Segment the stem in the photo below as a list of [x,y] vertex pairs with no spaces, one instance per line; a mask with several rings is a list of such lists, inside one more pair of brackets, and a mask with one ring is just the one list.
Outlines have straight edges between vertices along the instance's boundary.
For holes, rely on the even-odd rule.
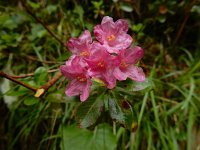
[[1,71],[0,72],[0,76],[8,79],[16,83],[29,89],[36,93],[35,96],[36,97],[42,97],[48,90],[51,86],[52,86],[61,78],[62,74],[61,72],[58,72],[52,79],[48,81],[48,83],[39,88],[35,88],[27,84],[16,79],[12,76],[5,73]]
[[186,23],[189,17],[190,13],[190,11],[196,2],[196,0],[193,0],[189,6],[187,8],[185,12],[185,17],[182,24],[181,23],[181,27],[180,27],[178,32],[174,41],[174,45],[177,43],[182,33]]
[[59,72],[54,76],[56,77],[54,77],[50,80],[49,80],[47,84],[42,86],[41,88],[45,89],[45,91],[46,91],[52,86],[61,78],[62,74],[63,73]]
[[54,62],[56,61],[50,61],[44,60],[42,61],[33,56],[27,55],[23,55],[21,56],[25,57],[30,60],[41,62],[47,64],[59,64],[64,63],[59,61]]
[[66,47],[65,43],[58,38],[49,28],[49,27],[46,26],[42,20],[41,20],[37,17],[36,16],[28,7],[26,4],[25,0],[21,0],[21,3],[22,5],[30,16],[32,16],[32,18],[33,18],[45,28],[52,37],[54,37],[54,39],[55,39],[62,45],[64,46],[62,47]]
[[61,78],[62,74],[63,73],[59,72],[54,76],[56,77],[54,77],[50,80],[49,80],[47,84],[44,85],[37,89],[36,94],[35,92],[35,97],[42,97],[48,90],[51,86],[52,86]]
[[[34,76],[34,73],[27,73],[29,74],[16,75],[12,75],[12,78],[16,78],[14,79],[20,78],[24,78]],[[58,71],[58,69],[51,69],[53,70],[49,70],[48,73],[52,73]]]
[[11,76],[1,71],[0,72],[0,76],[4,77],[12,81],[25,87],[35,92],[37,91],[37,89],[29,85],[18,80],[17,80]]

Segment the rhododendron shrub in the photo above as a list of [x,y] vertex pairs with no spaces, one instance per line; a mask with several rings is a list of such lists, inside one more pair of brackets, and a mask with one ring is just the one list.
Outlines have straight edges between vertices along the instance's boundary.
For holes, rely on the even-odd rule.
[[94,35],[97,41],[92,41],[91,33],[87,30],[78,38],[72,38],[67,42],[67,46],[72,53],[73,54],[65,64],[60,67],[60,69],[63,74],[69,81],[68,85],[65,92],[69,96],[73,96],[80,95],[80,100],[85,101],[89,96],[92,84],[92,79],[97,79],[103,82],[108,89],[113,89],[116,85],[116,81],[122,81],[128,78],[138,82],[142,82],[145,81],[145,75],[142,69],[136,65],[141,58],[142,58],[144,53],[142,48],[138,46],[131,46],[132,41],[132,37],[127,33],[128,29],[128,23],[125,19],[120,19],[114,22],[112,17],[105,16],[102,20],[101,24],[94,26]]

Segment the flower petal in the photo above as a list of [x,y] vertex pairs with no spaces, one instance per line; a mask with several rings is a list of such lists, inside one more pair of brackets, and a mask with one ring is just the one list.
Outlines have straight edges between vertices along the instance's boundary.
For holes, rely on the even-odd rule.
[[145,81],[145,75],[142,69],[142,68],[134,66],[129,66],[128,69],[128,75],[130,79],[131,77],[131,79],[136,81],[141,82]]
[[92,42],[92,38],[90,32],[88,30],[84,30],[86,31],[78,38],[69,38],[71,39],[67,42],[67,46],[72,53],[75,54],[79,54],[84,51],[90,51],[90,45]]
[[107,22],[113,22],[113,18],[108,16],[104,16],[102,20],[101,24],[103,24]]
[[100,25],[96,25],[94,28],[94,34],[97,40],[102,44],[105,42],[106,42],[108,36],[116,34],[118,32],[115,27],[115,24],[110,22],[105,22],[104,24]]
[[117,35],[115,40],[105,43],[104,45],[109,53],[117,53],[117,55],[120,51],[121,50],[128,48],[131,44],[132,42],[132,37],[124,32],[122,31],[117,34],[119,35]]
[[125,50],[124,55],[124,60],[127,62],[125,63],[131,64],[135,64],[144,56],[144,52],[142,48],[138,46],[134,46],[136,47],[132,47]]
[[117,27],[118,28],[119,28],[125,32],[129,31],[128,30],[128,22],[127,21],[123,19],[120,19],[115,22],[115,23]]
[[123,71],[118,68],[120,67],[116,67],[114,70],[113,74],[117,80],[118,79],[120,81],[126,80],[128,76],[127,72],[123,72]]
[[79,41],[81,42],[92,43],[92,39],[91,34],[89,30],[85,30],[83,34],[79,37]]
[[115,87],[116,85],[116,79],[113,74],[113,69],[111,68],[109,69],[105,72],[103,74],[103,78],[106,84],[107,84],[107,88],[111,89]]
[[67,87],[65,91],[66,95],[71,96],[75,96],[80,94],[81,90],[82,90],[83,84],[82,84],[77,80],[75,79],[71,81]]
[[91,88],[92,83],[91,80],[87,80],[86,84],[83,86],[82,93],[80,96],[80,100],[83,102],[84,101],[89,97],[89,93]]
[[87,65],[85,61],[84,61],[78,56],[73,57],[73,55],[71,59],[71,56],[68,61],[66,61],[65,65],[60,66],[60,70],[63,75],[67,78],[71,80],[75,78],[79,75],[83,74],[87,76],[88,76],[87,73],[88,75],[86,68],[87,66],[85,65]]

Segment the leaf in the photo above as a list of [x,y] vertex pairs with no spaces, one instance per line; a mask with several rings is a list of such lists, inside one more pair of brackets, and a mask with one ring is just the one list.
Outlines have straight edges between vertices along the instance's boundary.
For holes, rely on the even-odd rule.
[[160,23],[164,23],[166,21],[166,17],[163,15],[158,16],[157,18]]
[[75,5],[75,7],[74,12],[78,14],[79,15],[79,19],[82,20],[83,20],[83,17],[84,11],[81,5]]
[[90,126],[94,124],[100,115],[101,114],[101,110],[104,104],[103,98],[103,94],[100,95],[100,96],[95,99],[90,98],[90,99],[85,102],[82,103],[78,108],[77,114],[76,114],[78,119],[80,123],[80,127],[83,128],[89,127]]
[[[59,103],[66,102],[63,100],[67,97],[66,96],[64,93],[64,88],[58,89],[60,90],[56,90],[53,88],[52,87],[50,91],[49,89],[47,96],[46,94],[46,98],[49,102],[54,103]],[[71,98],[73,98],[72,96]]]
[[120,5],[120,9],[126,12],[132,12],[133,10],[133,9],[130,5],[126,4],[125,5],[124,3]]
[[[20,91],[10,90],[4,94],[8,95],[6,96],[22,96],[28,93],[27,91]],[[3,84],[2,83],[2,85],[3,85]]]
[[141,23],[139,23],[134,25],[133,24],[132,29],[133,31],[138,32],[142,31],[144,29],[144,25]]
[[5,32],[1,32],[1,34],[0,38],[1,44],[4,44],[8,46],[16,47],[22,39],[23,35],[21,35],[17,33],[7,32],[9,33]]
[[126,115],[125,120],[125,124],[124,124],[126,129],[130,130],[131,131],[135,131],[136,130],[138,125],[137,122],[136,116],[134,116],[132,112],[128,112],[130,113],[126,113],[125,117]]
[[196,5],[194,5],[191,10],[191,12],[196,12],[194,13],[200,14],[200,6]]
[[71,127],[63,127],[63,130],[62,147],[63,150],[81,150],[83,147],[84,145],[84,149],[90,150],[89,149],[89,144],[86,143],[89,143],[92,136],[92,134],[89,130],[85,129],[81,129],[74,126],[69,126]]
[[75,127],[77,126],[63,127],[62,134],[63,132],[63,137],[61,143],[61,149],[64,150],[79,150],[83,149],[88,150],[114,150],[116,147],[117,143],[116,136],[114,136],[112,132],[112,128],[107,124],[102,124],[97,126],[95,132],[90,131],[86,129],[79,128]]
[[145,78],[147,79],[143,82],[134,82],[133,84],[132,91],[138,91],[143,90],[149,87],[152,88],[153,87],[153,83],[149,78]]
[[42,25],[38,24],[31,24],[32,28],[31,30],[31,34],[28,36],[29,40],[34,41],[35,39],[44,37],[47,33],[47,32],[43,27]]
[[27,1],[30,6],[35,9],[38,9],[40,7],[40,3],[36,3],[31,1]]
[[46,68],[44,67],[40,67],[36,69],[34,73],[34,78],[37,85],[41,85],[46,83],[48,78],[48,73]]
[[55,5],[48,5],[46,9],[47,10],[49,14],[56,12],[56,11],[58,8],[58,6],[54,4]]
[[125,119],[124,114],[121,109],[119,105],[116,100],[112,99],[114,98],[109,98],[108,102],[110,114],[111,118],[116,120],[116,121],[120,123],[124,123]]
[[93,149],[100,150],[114,150],[116,147],[117,142],[116,140],[116,136],[114,136],[112,132],[112,128],[107,124],[101,124],[97,126],[97,130],[96,133],[93,138],[94,138],[94,144],[91,146],[94,146]]
[[34,105],[35,104],[39,102],[39,99],[33,96],[31,96],[27,97],[24,101],[24,104],[28,106]]

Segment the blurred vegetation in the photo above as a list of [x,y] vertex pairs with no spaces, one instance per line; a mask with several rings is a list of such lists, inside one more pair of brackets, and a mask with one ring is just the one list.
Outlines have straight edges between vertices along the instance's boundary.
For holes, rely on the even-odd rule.
[[[139,85],[129,80],[118,84],[118,87],[111,91],[100,88],[93,91],[89,100],[85,103],[81,104],[78,97],[68,97],[63,93],[67,82],[63,77],[51,87],[42,99],[34,97],[34,92],[0,77],[0,150],[27,149],[31,150],[42,149],[54,149],[77,150],[85,148],[89,150],[98,149],[103,150],[120,149],[118,150],[132,149],[199,149],[200,145],[200,42],[200,0],[156,0],[152,1],[128,0],[62,0],[58,1],[52,0],[47,1],[43,0],[11,0],[4,1],[0,0],[0,70],[12,75],[33,74],[25,78],[18,79],[35,87],[40,87],[49,81],[54,75],[59,66],[64,63],[71,54],[65,46],[65,42],[71,37],[78,37],[86,28],[92,32],[94,26],[100,23],[103,16],[111,16],[116,20],[121,18],[129,20],[129,33],[134,39],[134,43],[144,48],[145,56],[140,64],[143,68],[148,78],[147,82]],[[78,128],[80,119],[83,127],[90,127],[86,129]],[[120,121],[125,114],[125,123]],[[103,92],[99,96],[98,91]],[[90,117],[91,111],[94,116]],[[138,88],[143,90],[137,92]],[[94,123],[91,127],[89,123]]]

